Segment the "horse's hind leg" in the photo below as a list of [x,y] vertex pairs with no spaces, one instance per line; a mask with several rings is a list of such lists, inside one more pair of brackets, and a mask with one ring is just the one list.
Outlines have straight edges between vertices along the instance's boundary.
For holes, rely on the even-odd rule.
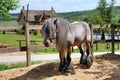
[[86,49],[87,57],[85,61],[86,64],[84,64],[88,67],[86,68],[90,68],[93,62],[93,54],[91,52],[91,48],[90,44],[86,39],[85,41]]
[[86,64],[85,61],[87,56],[85,54],[81,45],[81,43],[78,47],[80,51],[81,55],[80,62],[80,64],[85,65]]

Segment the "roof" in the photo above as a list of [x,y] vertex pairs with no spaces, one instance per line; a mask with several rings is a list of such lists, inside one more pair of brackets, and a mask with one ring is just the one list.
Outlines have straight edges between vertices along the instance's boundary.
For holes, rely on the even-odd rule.
[[[39,21],[40,18],[43,12],[48,16],[54,16],[55,15],[56,17],[56,13],[54,9],[52,7],[51,10],[28,10],[28,21]],[[20,18],[23,18],[24,19],[22,15],[24,15],[24,17],[26,17],[27,11],[27,10],[22,9],[18,18],[18,22]]]

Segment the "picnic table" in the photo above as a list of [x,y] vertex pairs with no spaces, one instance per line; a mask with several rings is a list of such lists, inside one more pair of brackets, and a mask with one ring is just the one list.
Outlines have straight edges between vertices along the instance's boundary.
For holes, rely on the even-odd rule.
[[[30,40],[30,43],[37,45],[37,42],[42,42],[44,41],[34,40]],[[25,40],[15,40],[19,42],[19,47],[22,47],[21,43],[27,41]]]

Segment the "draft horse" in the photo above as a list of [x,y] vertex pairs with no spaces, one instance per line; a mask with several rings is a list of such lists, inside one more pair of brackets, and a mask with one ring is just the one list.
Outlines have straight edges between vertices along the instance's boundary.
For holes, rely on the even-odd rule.
[[[42,28],[42,34],[44,38],[44,41],[43,42],[46,47],[49,47],[51,42],[53,41],[51,40],[55,40],[56,44],[56,47],[59,53],[60,60],[59,71],[62,72],[66,72],[75,73],[74,69],[71,62],[71,48],[74,46],[78,46],[79,49],[81,54],[80,63],[80,64],[84,65],[88,68],[90,68],[93,62],[93,56],[90,50],[91,50],[90,41],[91,43],[91,34],[90,29],[88,24],[84,22],[73,22],[72,24],[68,21],[62,18],[50,18],[46,20],[45,21]],[[87,53],[86,55],[82,47],[82,43],[85,43],[86,49],[86,53]]]

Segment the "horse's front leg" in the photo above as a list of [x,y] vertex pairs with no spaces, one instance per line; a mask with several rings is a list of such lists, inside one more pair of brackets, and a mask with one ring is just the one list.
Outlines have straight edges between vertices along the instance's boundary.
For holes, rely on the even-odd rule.
[[71,60],[71,53],[72,47],[69,47],[67,51],[67,71],[73,74],[75,73]]
[[60,63],[59,66],[59,71],[62,72],[63,70],[64,65],[64,61],[62,60],[63,58],[61,52],[59,52]]
[[60,61],[59,68],[60,73],[61,72],[65,72],[66,71],[67,61],[65,55],[65,53],[61,52],[59,52]]
[[59,71],[61,72],[65,72],[63,73],[67,72],[70,72],[72,74],[76,73],[75,72],[71,62],[71,53],[69,52],[65,53],[61,53],[59,54],[60,56],[60,60]]

